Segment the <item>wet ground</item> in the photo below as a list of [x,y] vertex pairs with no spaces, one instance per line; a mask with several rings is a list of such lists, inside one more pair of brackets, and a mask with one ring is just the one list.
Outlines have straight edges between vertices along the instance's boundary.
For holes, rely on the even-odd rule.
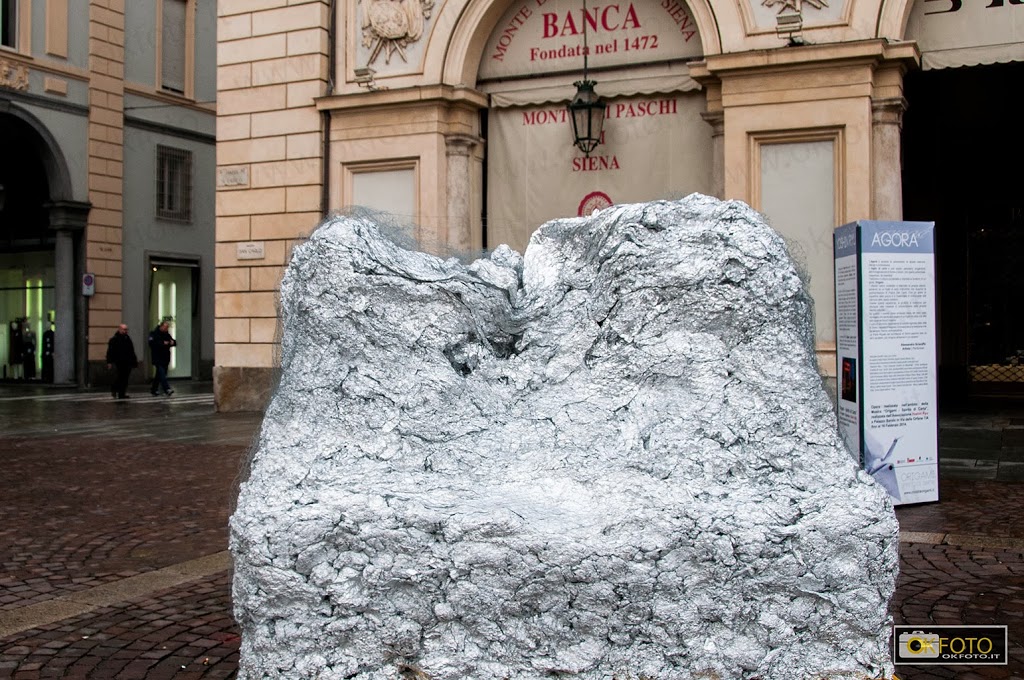
[[[226,524],[243,460],[261,419],[258,414],[216,414],[210,384],[178,383],[172,397],[150,397],[143,385],[127,400],[111,400],[109,393],[0,384],[0,678],[186,679],[235,677],[239,638],[231,613]],[[891,609],[896,624],[996,624],[1009,626],[1011,658],[1009,666],[896,667],[900,680],[1024,678],[1024,524],[1019,520],[1024,501],[1024,410],[943,415],[941,427],[941,502],[901,508],[901,576]]]

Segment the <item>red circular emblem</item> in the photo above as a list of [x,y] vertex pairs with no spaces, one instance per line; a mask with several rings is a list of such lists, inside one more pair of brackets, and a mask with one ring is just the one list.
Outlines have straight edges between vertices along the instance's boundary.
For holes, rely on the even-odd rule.
[[578,206],[578,216],[582,217],[589,216],[595,211],[610,207],[613,203],[608,195],[599,191],[594,191],[585,196]]

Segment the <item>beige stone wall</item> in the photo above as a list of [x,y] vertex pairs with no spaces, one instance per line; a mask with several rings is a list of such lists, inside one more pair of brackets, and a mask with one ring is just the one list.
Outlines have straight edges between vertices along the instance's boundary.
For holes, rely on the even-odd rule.
[[92,0],[89,4],[90,22],[89,49],[89,92],[90,108],[88,128],[88,194],[91,204],[86,231],[86,270],[96,274],[96,294],[89,299],[88,357],[90,361],[105,362],[106,346],[113,329],[122,321],[122,244],[124,52],[124,0]]
[[331,111],[330,147],[330,207],[345,208],[356,203],[352,190],[352,174],[370,163],[406,162],[415,166],[418,213],[416,238],[428,249],[440,244],[449,244],[467,249],[482,249],[478,214],[474,215],[467,234],[460,233],[460,228],[451,223],[448,201],[449,140],[456,138],[468,140],[474,153],[483,148],[477,135],[478,109],[486,105],[486,98],[481,94],[460,89],[441,87],[423,88],[411,90],[377,92],[354,96],[339,96],[320,102],[321,107]]
[[[290,248],[313,230],[321,218],[322,155],[321,116],[313,101],[326,93],[328,3],[320,0],[306,2],[222,0],[218,4],[218,188],[216,206],[215,380],[223,384],[230,373],[232,385],[245,387],[246,379],[237,377],[239,367],[262,369],[260,390],[266,390],[266,374],[276,363],[277,291]],[[221,407],[245,406],[249,397],[225,395]]]
[[[334,90],[328,94],[328,2],[222,0],[219,4],[218,167],[233,178],[219,185],[217,207],[217,364],[224,378],[218,388],[218,405],[231,409],[232,391],[250,375],[266,388],[275,363],[276,289],[291,244],[306,235],[319,219],[322,176],[326,170],[328,207],[335,210],[352,204],[352,172],[404,162],[415,169],[415,203],[422,242],[480,247],[479,196],[466,196],[465,186],[479,192],[483,146],[477,123],[478,110],[487,106],[487,97],[477,90],[477,76],[485,43],[506,11],[520,0],[453,0],[435,4],[426,31],[409,53],[419,57],[372,64],[378,70],[370,83],[356,81],[362,25],[359,3],[338,3]],[[776,15],[783,7],[758,0],[688,0],[687,4],[700,35],[706,58],[688,69],[704,85],[714,146],[708,184],[715,194],[761,206],[759,148],[769,142],[830,139],[834,150],[835,223],[864,218],[898,219],[901,207],[898,146],[903,74],[920,60],[913,44],[899,43],[912,0],[848,0],[815,6],[804,2],[802,46],[790,46],[776,31]],[[834,345],[824,336],[818,340],[822,372],[834,375]],[[238,259],[239,243],[258,242],[264,250],[260,261]],[[475,201],[470,224],[463,218],[468,204]],[[320,126],[329,120],[325,150]],[[251,394],[233,403],[257,404]]]
[[[898,116],[891,111],[902,103],[902,74],[920,59],[913,45],[871,40],[789,48],[784,51],[760,51],[710,56],[691,70],[698,79],[713,86],[716,96],[708,106],[723,116],[724,196],[745,201],[757,210],[765,209],[760,183],[760,152],[763,145],[824,140],[833,141],[834,155],[833,195],[835,199],[832,225],[824,224],[815,240],[816,250],[823,250],[821,243],[831,242],[831,228],[857,219],[900,219]],[[829,261],[811,263],[812,280],[818,317],[831,328],[833,299]],[[817,344],[819,364],[824,375],[836,375],[835,343],[831,333],[820,329]],[[811,244],[795,244],[798,249],[812,250]],[[785,234],[785,224],[774,226]]]

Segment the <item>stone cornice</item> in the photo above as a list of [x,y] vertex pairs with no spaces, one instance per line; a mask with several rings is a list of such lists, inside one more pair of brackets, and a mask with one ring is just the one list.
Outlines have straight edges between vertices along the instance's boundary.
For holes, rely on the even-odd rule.
[[452,156],[470,156],[476,148],[484,142],[483,138],[476,135],[470,135],[459,133],[445,135],[446,149],[447,155]]
[[[204,113],[216,114],[216,102],[200,102],[178,95],[155,89],[153,87],[129,81],[124,82],[124,95],[132,95],[158,101],[170,106],[185,108]],[[125,109],[132,109],[128,105]]]
[[85,69],[78,68],[65,63],[50,59],[38,58],[10,50],[0,50],[0,60],[4,60],[15,64],[19,64],[33,71],[39,71],[75,80],[84,81],[89,80],[89,72]]
[[86,227],[88,217],[92,204],[88,202],[64,200],[44,204],[43,207],[49,211],[49,227],[54,230],[81,231]]
[[752,72],[763,73],[775,70],[788,70],[796,68],[819,68],[825,64],[838,66],[871,63],[900,62],[909,67],[919,65],[921,56],[917,43],[912,41],[892,42],[882,39],[790,47],[706,56],[704,60],[690,63],[690,75],[701,83],[726,75],[739,75]]
[[900,126],[902,125],[902,117],[907,108],[907,102],[905,98],[901,97],[894,97],[890,98],[872,100],[872,120],[873,124],[890,124]]
[[409,105],[445,103],[456,106],[460,105],[475,109],[488,108],[488,96],[484,93],[470,88],[441,85],[433,85],[398,89],[384,89],[373,91],[326,96],[314,100],[319,111],[332,110],[361,109]]

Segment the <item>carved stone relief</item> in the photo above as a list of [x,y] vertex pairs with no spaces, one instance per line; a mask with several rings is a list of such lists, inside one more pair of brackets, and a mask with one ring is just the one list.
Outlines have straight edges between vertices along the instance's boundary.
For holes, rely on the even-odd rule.
[[753,29],[759,32],[765,30],[776,30],[777,18],[780,14],[800,13],[803,27],[832,24],[844,22],[849,0],[741,0],[741,6]]
[[380,68],[382,59],[384,68],[389,66],[396,54],[403,64],[414,64],[411,47],[415,46],[423,37],[434,9],[434,0],[359,0],[356,12],[361,30],[361,42],[357,62],[360,66]]
[[0,87],[18,90],[28,90],[29,86],[29,73],[28,68],[23,65],[11,62],[4,59],[0,59]]

